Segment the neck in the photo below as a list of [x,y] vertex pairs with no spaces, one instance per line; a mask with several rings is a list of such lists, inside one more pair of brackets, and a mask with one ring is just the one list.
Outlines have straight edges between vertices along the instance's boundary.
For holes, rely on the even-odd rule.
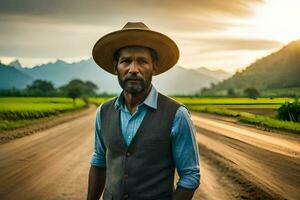
[[137,94],[133,94],[129,93],[124,90],[124,97],[125,103],[127,107],[131,114],[134,113],[138,105],[143,102],[150,92],[152,86],[150,85],[147,89],[142,92]]

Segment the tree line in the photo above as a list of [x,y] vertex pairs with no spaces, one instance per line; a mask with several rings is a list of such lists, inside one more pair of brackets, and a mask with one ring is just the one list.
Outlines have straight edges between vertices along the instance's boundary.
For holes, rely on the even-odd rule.
[[27,85],[25,89],[21,89],[11,88],[13,89],[0,90],[0,96],[12,96],[35,97],[61,97],[59,96],[69,97],[73,99],[74,100],[75,98],[93,96],[97,96],[96,92],[98,88],[98,86],[94,83],[90,81],[83,81],[79,79],[74,79],[65,85],[56,88],[52,82],[46,80],[42,80],[38,79],[32,82],[32,84],[28,85]]
[[220,96],[235,97],[246,97],[250,98],[255,99],[261,96],[259,90],[254,87],[249,87],[242,90],[237,90],[233,88],[229,88],[226,90],[221,91],[223,93],[220,93],[220,91],[214,91],[212,88],[214,87],[214,84],[212,84],[211,88],[202,88],[198,94],[197,92],[195,96],[204,96],[202,97],[208,96],[212,96],[216,97]]

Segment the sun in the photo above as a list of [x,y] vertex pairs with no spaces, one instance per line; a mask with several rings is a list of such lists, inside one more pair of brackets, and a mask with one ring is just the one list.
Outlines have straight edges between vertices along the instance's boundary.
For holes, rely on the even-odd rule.
[[293,40],[300,39],[300,28],[299,24],[300,14],[300,1],[296,0],[288,0],[284,1],[278,0],[267,0],[263,5],[259,6],[255,9],[255,13],[253,18],[248,21],[249,25],[253,28],[253,32],[255,31],[257,36],[260,36],[260,38],[267,38],[273,40],[279,41],[285,44]]

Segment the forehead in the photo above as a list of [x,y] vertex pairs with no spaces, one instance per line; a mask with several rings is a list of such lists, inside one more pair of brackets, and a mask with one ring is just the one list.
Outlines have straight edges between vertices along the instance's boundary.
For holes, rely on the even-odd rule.
[[151,54],[149,49],[145,47],[139,46],[128,46],[130,47],[125,47],[120,50],[120,57],[128,57],[135,56],[140,57],[151,58]]

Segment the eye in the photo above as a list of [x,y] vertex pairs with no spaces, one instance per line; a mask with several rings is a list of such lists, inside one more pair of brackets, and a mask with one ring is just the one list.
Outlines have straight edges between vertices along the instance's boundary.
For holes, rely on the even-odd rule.
[[139,63],[143,64],[147,64],[149,63],[145,60],[143,59],[139,61],[141,62]]
[[129,64],[130,63],[130,59],[122,59],[120,62],[120,63]]

